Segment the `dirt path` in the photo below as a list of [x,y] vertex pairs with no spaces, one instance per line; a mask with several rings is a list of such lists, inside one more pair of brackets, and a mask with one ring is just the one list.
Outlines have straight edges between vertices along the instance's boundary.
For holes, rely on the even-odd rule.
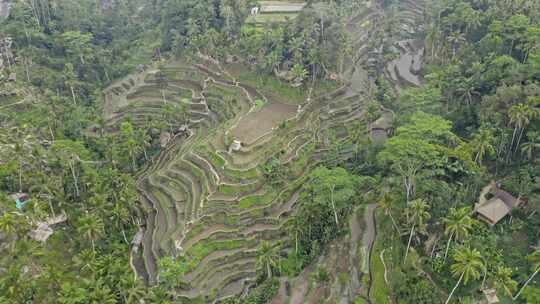
[[361,246],[362,236],[363,236],[362,231],[363,229],[361,223],[363,219],[361,217],[358,208],[354,213],[349,223],[351,247],[349,253],[349,262],[352,267],[351,270],[351,283],[350,283],[352,296],[354,296],[360,291],[361,285],[361,269],[359,269],[359,260],[360,256],[358,253],[359,247]]
[[372,287],[373,275],[371,271],[371,257],[374,243],[376,236],[375,210],[378,205],[375,204],[368,205],[366,210],[364,219],[366,224],[366,229],[364,233],[363,244],[366,244],[366,251],[365,268],[367,273],[369,273],[369,284],[367,288],[368,303],[372,304],[371,300],[372,296],[371,295]]
[[366,251],[365,268],[366,272],[370,273],[370,265],[371,255],[372,249],[376,235],[376,231],[374,213],[377,206],[376,204],[371,204],[367,206],[364,216],[364,219],[366,226],[363,237],[362,242],[366,247]]

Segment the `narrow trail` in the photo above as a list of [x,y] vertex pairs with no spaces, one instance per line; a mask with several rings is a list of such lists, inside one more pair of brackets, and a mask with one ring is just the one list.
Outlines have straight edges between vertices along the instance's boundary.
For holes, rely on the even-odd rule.
[[376,237],[376,232],[375,211],[377,207],[377,204],[371,204],[367,206],[364,218],[366,225],[366,229],[364,233],[363,243],[366,247],[365,269],[369,276],[369,280],[367,292],[368,296],[368,303],[372,304],[371,297],[373,275],[371,269],[371,257],[373,249],[374,242]]
[[371,253],[373,245],[375,240],[376,234],[375,218],[374,214],[377,204],[371,204],[367,206],[366,211],[364,216],[364,220],[367,226],[364,232],[362,243],[366,245],[366,261],[365,268],[366,272],[370,272],[370,265]]

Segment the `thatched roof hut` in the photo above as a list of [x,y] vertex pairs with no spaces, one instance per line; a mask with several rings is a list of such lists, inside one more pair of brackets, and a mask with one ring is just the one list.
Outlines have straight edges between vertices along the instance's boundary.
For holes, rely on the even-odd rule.
[[[492,226],[496,224],[515,209],[520,206],[521,202],[520,198],[516,198],[509,193],[497,187],[497,185],[492,181],[489,185],[484,188],[481,193],[479,202],[475,206],[475,211],[478,215],[480,219]],[[493,196],[487,200],[486,198],[488,194]]]

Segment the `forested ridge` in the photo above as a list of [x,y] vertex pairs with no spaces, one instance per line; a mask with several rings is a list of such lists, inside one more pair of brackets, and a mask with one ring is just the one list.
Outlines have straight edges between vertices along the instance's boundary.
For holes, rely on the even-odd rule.
[[502,303],[540,303],[540,2],[528,0],[284,1],[220,0],[79,0],[0,0],[0,303],[481,303],[496,298]]

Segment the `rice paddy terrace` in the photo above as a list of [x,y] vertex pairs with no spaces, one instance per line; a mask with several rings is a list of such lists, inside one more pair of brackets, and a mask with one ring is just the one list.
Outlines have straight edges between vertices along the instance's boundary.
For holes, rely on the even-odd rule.
[[[114,130],[125,118],[142,127],[150,119],[160,120],[165,105],[180,105],[187,110],[188,132],[178,132],[161,152],[141,173],[137,184],[141,203],[146,215],[141,249],[132,251],[132,264],[138,276],[150,284],[156,284],[159,279],[158,261],[165,256],[182,256],[185,261],[182,287],[177,290],[177,297],[195,301],[212,302],[243,293],[256,277],[256,250],[263,239],[273,243],[289,239],[285,227],[289,216],[294,214],[301,187],[307,172],[327,156],[328,146],[325,137],[329,130],[347,147],[338,153],[338,157],[349,157],[353,150],[349,137],[349,128],[352,124],[365,126],[364,115],[369,101],[372,82],[363,68],[377,50],[372,39],[385,13],[377,6],[367,6],[349,21],[347,27],[354,38],[356,53],[351,62],[353,67],[343,75],[349,82],[334,91],[315,93],[313,99],[307,96],[301,105],[291,104],[289,99],[266,87],[240,82],[229,68],[214,60],[200,60],[196,63],[170,62],[158,69],[151,68],[128,77],[116,83],[105,91],[104,115],[108,126]],[[270,160],[277,161],[293,177],[279,184],[270,183],[263,168]],[[342,298],[339,290],[331,290],[329,297]],[[398,88],[402,83],[387,74],[388,79]],[[413,14],[419,13],[416,4],[410,4]],[[358,271],[354,269],[355,282],[359,282]],[[403,22],[415,23],[406,15]],[[234,141],[241,141],[241,146],[233,147]],[[303,297],[294,303],[307,303]],[[413,63],[404,68],[411,71]],[[350,297],[357,292],[349,289]]]
[[278,23],[283,22],[294,19],[302,9],[306,6],[306,2],[300,1],[259,1],[258,3],[260,7],[258,13],[249,17],[246,21],[248,24],[252,24],[256,26],[263,26],[269,23]]
[[[185,287],[177,292],[180,296],[191,299],[207,299],[222,298],[241,293],[250,281],[256,278],[256,249],[261,239],[273,242],[287,239],[285,224],[289,215],[293,214],[305,173],[320,161],[326,148],[318,136],[328,129],[335,129],[344,141],[348,135],[346,125],[361,120],[365,100],[342,89],[306,102],[299,112],[297,105],[290,105],[266,96],[264,91],[236,81],[220,66],[207,62],[193,65],[169,65],[164,68],[170,78],[165,94],[168,103],[188,102],[190,133],[177,136],[141,176],[138,182],[140,199],[147,213],[146,225],[141,250],[135,253],[132,260],[138,275],[151,284],[156,283],[159,273],[157,265],[159,259],[166,256],[183,254],[186,258]],[[152,83],[151,71],[125,80],[111,89],[123,106],[108,114],[108,124],[112,127],[130,116],[135,123],[142,124],[149,116],[156,115],[163,104],[159,91]],[[261,167],[271,158],[278,160],[296,176],[279,187],[269,185]],[[240,140],[243,146],[237,151],[230,149],[232,140]],[[186,95],[191,95],[190,101],[186,102]]]

